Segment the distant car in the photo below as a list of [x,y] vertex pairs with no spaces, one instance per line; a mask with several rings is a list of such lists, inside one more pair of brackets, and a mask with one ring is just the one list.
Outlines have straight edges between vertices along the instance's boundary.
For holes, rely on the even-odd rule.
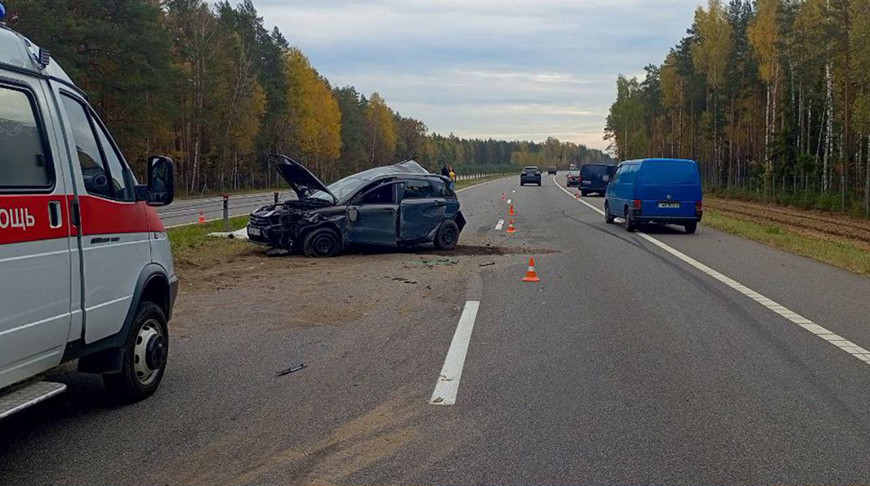
[[465,223],[456,194],[450,187],[448,178],[430,173],[414,161],[370,169],[350,176],[326,186],[304,166],[283,155],[277,155],[272,157],[279,172],[296,194],[299,199],[262,207],[251,214],[247,232],[252,242],[293,251],[302,251],[308,257],[331,257],[353,244],[394,247],[411,246],[432,242],[439,250],[453,250],[456,246]]
[[616,171],[616,166],[603,164],[587,164],[580,167],[580,187],[582,196],[586,196],[592,193],[596,193],[604,197],[608,183]]
[[566,179],[566,187],[580,187],[580,170],[569,170]]
[[550,166],[548,169],[548,175],[556,175],[557,173],[557,167],[555,166]]
[[520,178],[520,185],[531,184],[536,184],[541,187],[542,178],[540,169],[536,166],[527,166],[523,168]]
[[703,215],[702,186],[696,161],[681,159],[644,159],[623,162],[618,167],[613,180],[606,190],[605,209],[605,222],[612,223],[616,217],[623,217],[626,231],[633,232],[639,224],[648,223],[671,224],[682,225],[689,234],[695,233],[697,226]]

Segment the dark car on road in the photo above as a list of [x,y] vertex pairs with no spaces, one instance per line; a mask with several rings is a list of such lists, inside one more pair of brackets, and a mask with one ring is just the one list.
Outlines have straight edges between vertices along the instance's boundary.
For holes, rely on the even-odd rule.
[[556,175],[557,173],[557,167],[555,166],[550,166],[548,169],[548,175]]
[[566,187],[576,187],[580,185],[580,170],[571,170],[567,172],[566,181]]
[[600,164],[586,164],[581,166],[579,186],[583,197],[587,196],[591,193],[595,193],[604,196],[608,184],[618,168],[614,165]]
[[527,166],[523,168],[520,178],[520,185],[531,184],[536,184],[540,186],[542,181],[541,170],[536,166]]
[[612,182],[607,188],[605,203],[605,222],[612,223],[617,216],[623,218],[626,231],[633,232],[637,225],[646,223],[675,224],[684,226],[687,233],[694,233],[703,215],[702,188],[697,163],[691,160],[679,159],[645,159],[624,162],[619,165]]
[[433,243],[437,249],[451,250],[456,247],[461,232],[466,223],[455,192],[449,186],[449,180],[443,176],[431,174],[414,161],[370,169],[337,181],[327,187],[305,167],[285,155],[272,156],[279,172],[297,195],[297,199],[262,207],[251,214],[247,230],[249,238],[253,242],[291,251],[302,251],[307,257],[332,257],[351,245],[399,247]]

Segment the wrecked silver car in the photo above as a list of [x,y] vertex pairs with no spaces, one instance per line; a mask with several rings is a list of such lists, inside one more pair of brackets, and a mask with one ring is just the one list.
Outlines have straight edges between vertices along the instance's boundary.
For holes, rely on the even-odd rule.
[[276,248],[302,252],[309,257],[331,257],[351,245],[400,247],[432,243],[438,250],[453,250],[456,246],[461,232],[466,222],[460,210],[460,204],[446,177],[430,173],[414,161],[370,169],[339,180],[327,187],[305,167],[286,156],[275,154],[274,159],[279,172],[296,194],[298,199],[262,207],[251,214],[247,230],[250,241]]

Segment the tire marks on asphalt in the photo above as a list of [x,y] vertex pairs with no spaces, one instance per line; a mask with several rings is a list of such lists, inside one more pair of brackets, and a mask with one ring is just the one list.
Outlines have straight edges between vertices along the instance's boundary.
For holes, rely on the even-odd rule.
[[[870,351],[838,335],[778,303],[683,253],[655,238],[645,233],[636,233],[638,237],[642,238],[682,261],[747,297],[834,346],[867,364],[870,364]],[[604,211],[581,199],[575,199],[572,194],[557,184],[560,189],[573,199],[603,216]]]

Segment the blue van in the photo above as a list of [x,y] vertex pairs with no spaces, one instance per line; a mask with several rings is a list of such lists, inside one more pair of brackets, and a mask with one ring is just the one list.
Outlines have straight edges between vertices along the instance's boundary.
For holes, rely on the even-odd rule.
[[694,233],[703,214],[702,189],[697,162],[692,160],[678,159],[644,159],[623,162],[618,167],[613,179],[606,189],[605,210],[605,219],[607,223],[612,223],[616,217],[624,218],[626,231],[633,232],[640,223],[676,224],[684,226],[687,233]]

